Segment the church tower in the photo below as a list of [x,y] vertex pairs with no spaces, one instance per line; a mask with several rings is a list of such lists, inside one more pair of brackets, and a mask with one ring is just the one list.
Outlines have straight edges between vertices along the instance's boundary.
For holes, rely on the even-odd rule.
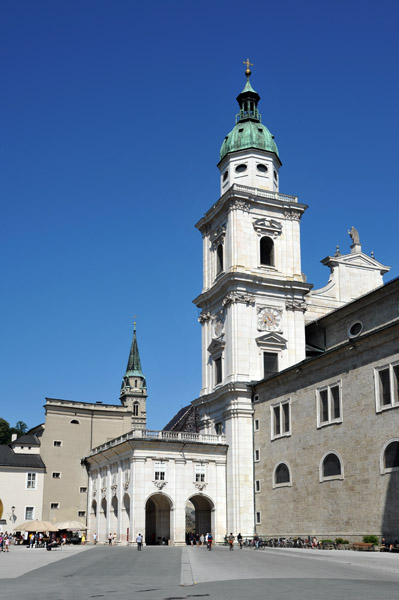
[[279,193],[279,171],[282,164],[274,137],[262,122],[258,107],[260,97],[250,83],[251,71],[247,60],[246,85],[237,98],[239,108],[235,126],[223,141],[219,161],[221,197],[196,225],[203,237],[203,291],[193,302],[202,310],[199,318],[202,328],[202,387],[199,398],[194,403],[200,412],[202,433],[226,433],[229,449],[227,471],[227,530],[251,535],[254,529],[253,514],[253,438],[251,384],[304,359],[305,355],[304,313],[306,309],[305,296],[311,288],[301,271],[300,248],[300,220],[307,206],[299,202],[297,197]]
[[136,322],[134,326],[133,338],[126,370],[121,386],[120,397],[121,404],[126,407],[130,408],[132,415],[132,429],[142,428],[146,429],[146,408],[147,390],[146,381],[142,370],[137,341],[136,328]]

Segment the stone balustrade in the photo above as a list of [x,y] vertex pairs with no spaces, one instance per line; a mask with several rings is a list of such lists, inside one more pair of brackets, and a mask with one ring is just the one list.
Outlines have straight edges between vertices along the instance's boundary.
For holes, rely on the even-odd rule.
[[262,197],[278,200],[285,202],[289,202],[298,203],[298,197],[282,194],[278,192],[256,189],[249,187],[236,184],[232,185],[233,190],[239,192],[243,192]]
[[99,452],[115,446],[127,441],[137,439],[154,440],[170,442],[176,442],[208,444],[226,444],[226,436],[213,434],[214,435],[186,432],[163,431],[143,429],[135,429],[128,433],[118,437],[108,442],[93,448],[90,455],[93,455]]

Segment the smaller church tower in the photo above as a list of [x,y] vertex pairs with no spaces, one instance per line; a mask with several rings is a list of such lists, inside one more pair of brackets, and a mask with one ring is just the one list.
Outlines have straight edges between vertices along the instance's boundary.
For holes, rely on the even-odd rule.
[[132,413],[132,429],[142,428],[146,429],[146,408],[147,390],[146,381],[142,370],[137,341],[136,330],[136,323],[134,323],[133,341],[131,347],[126,371],[122,382],[120,394],[120,400],[122,405],[130,409]]

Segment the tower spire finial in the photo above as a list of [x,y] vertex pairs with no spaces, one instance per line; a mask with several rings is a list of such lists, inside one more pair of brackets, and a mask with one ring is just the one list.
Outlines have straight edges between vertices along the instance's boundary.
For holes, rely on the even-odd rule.
[[253,64],[252,62],[251,64],[249,60],[248,57],[246,61],[243,61],[243,65],[244,63],[247,67],[245,72],[246,78],[247,76],[248,80],[251,74],[251,71],[249,67],[254,65]]

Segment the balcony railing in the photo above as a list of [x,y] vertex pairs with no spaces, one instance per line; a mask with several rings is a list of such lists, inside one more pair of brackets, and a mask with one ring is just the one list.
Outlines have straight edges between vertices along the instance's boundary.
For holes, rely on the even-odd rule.
[[257,189],[259,188],[254,188],[236,184],[233,184],[232,188],[236,191],[240,191],[245,193],[254,194],[254,189],[257,196],[278,200],[285,202],[293,202],[297,203],[299,197],[282,194],[278,192],[263,190]]
[[164,431],[141,429],[135,429],[128,433],[118,437],[94,448],[92,450],[90,455],[92,455],[130,440],[140,439],[149,440],[156,440],[170,442],[176,442],[210,444],[226,444],[226,435],[211,435],[196,433],[184,432]]

